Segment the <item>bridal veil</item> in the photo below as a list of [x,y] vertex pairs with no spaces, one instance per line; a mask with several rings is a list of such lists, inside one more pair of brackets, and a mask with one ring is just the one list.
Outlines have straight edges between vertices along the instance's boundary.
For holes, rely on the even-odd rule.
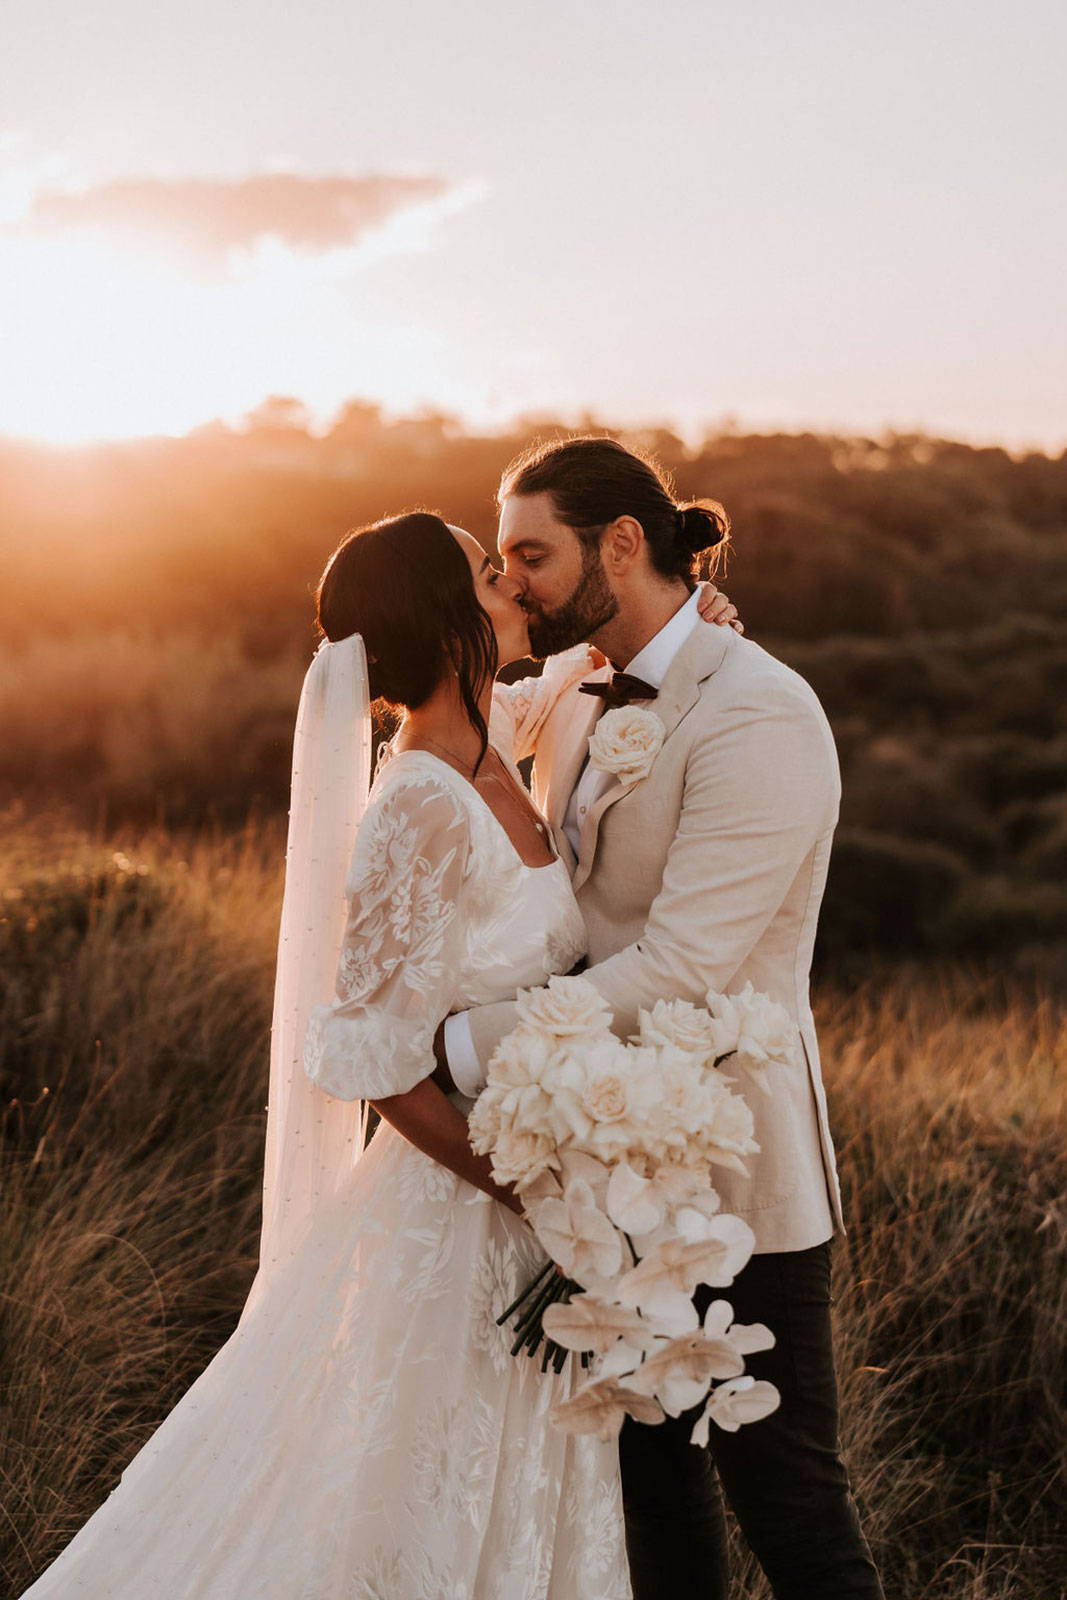
[[311,1009],[332,999],[346,916],[346,878],[370,788],[372,743],[367,664],[362,636],[355,634],[336,642],[324,642],[313,657],[304,679],[295,727],[284,894],[280,925],[272,1026],[259,1283],[295,1253],[319,1202],[342,1186],[363,1151],[366,1126],[365,1103],[335,1100],[314,1085],[304,1071],[303,1057],[305,1036]]

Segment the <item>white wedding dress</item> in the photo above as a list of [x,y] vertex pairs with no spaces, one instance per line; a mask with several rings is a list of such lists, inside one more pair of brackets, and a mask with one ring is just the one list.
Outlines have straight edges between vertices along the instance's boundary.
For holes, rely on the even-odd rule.
[[[561,1376],[542,1375],[539,1361],[510,1356],[511,1333],[494,1321],[545,1258],[529,1227],[516,1216],[415,1149],[383,1122],[340,1193],[323,1202],[300,1251],[256,1285],[238,1329],[122,1475],[118,1487],[28,1593],[25,1600],[558,1600],[630,1600],[616,1444],[563,1434],[549,1423],[549,1412],[582,1378],[574,1356]],[[348,886],[352,895],[335,1006],[320,1010],[312,1030],[310,1070],[322,1088],[347,1100],[404,1092],[426,1076],[435,1025],[451,1010],[508,997],[572,966],[584,949],[584,928],[563,863],[527,867],[478,793],[449,766],[426,752],[397,753],[380,770],[360,830]]]

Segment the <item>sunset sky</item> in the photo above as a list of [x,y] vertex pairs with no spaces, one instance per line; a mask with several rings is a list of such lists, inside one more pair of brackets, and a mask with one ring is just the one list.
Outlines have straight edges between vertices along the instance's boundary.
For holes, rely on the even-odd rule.
[[8,13],[0,89],[0,431],[64,441],[187,429],[218,415],[235,419],[271,393],[296,394],[324,421],[346,396],[374,397],[394,410],[433,405],[486,426],[532,410],[668,421],[688,431],[733,414],[743,427],[908,428],[1059,450],[1067,441],[1067,112],[1067,11],[1059,0],[857,4],[810,0],[751,7],[710,0],[660,0],[656,6],[412,0],[376,4],[102,0],[41,0]]

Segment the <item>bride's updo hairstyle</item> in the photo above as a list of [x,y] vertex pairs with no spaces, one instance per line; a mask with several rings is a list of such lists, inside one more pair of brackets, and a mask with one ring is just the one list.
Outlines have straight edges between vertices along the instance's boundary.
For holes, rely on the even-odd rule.
[[529,496],[544,492],[551,494],[557,518],[574,530],[585,547],[595,548],[605,527],[619,517],[630,516],[641,524],[654,570],[667,579],[682,579],[691,589],[696,571],[713,571],[729,540],[730,521],[722,505],[710,499],[676,503],[670,481],[653,462],[606,437],[582,436],[530,447],[512,462],[502,477],[497,503],[512,495]]
[[416,708],[425,702],[447,674],[455,673],[464,709],[481,739],[483,756],[489,739],[477,700],[497,671],[497,646],[491,621],[477,599],[471,569],[463,550],[441,517],[420,510],[387,519],[347,534],[329,560],[317,589],[317,621],[322,634],[333,642],[360,632],[367,652],[370,698],[395,707]]

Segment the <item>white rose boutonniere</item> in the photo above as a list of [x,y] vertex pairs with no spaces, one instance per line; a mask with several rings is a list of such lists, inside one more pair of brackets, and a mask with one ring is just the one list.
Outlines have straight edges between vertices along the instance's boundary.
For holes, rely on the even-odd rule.
[[601,716],[589,740],[589,761],[592,768],[615,775],[623,782],[637,781],[647,776],[663,744],[666,730],[662,721],[653,711],[631,707],[623,707],[608,711]]

